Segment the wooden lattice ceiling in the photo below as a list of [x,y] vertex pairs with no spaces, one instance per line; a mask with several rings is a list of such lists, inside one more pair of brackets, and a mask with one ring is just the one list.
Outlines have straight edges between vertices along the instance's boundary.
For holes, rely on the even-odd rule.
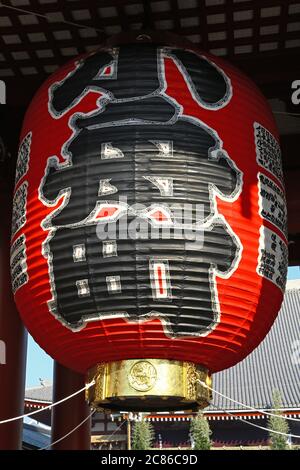
[[[106,37],[123,31],[138,30],[144,27],[166,31],[171,31],[186,37],[204,49],[209,50],[215,54],[239,61],[251,56],[261,58],[277,55],[300,56],[300,1],[293,0],[143,0],[5,0],[1,4],[39,13],[47,18],[0,7],[0,78],[44,76],[54,71],[58,66],[79,53],[91,50],[99,45]],[[75,23],[97,29],[82,28],[64,23],[63,21]]]

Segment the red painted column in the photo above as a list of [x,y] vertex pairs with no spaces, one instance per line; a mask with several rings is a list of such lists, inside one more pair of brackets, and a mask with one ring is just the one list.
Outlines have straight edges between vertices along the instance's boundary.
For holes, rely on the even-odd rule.
[[[54,442],[62,437],[74,428],[90,414],[90,410],[85,401],[85,394],[83,392],[59,405],[55,406],[52,410],[52,442]],[[82,388],[85,384],[84,376],[70,370],[55,362],[54,366],[53,395],[53,402],[56,402]],[[91,428],[91,420],[89,419],[69,436],[56,444],[52,445],[53,450],[90,450]]]
[[[5,419],[24,414],[24,408],[25,370],[26,365],[27,335],[17,311],[14,301],[11,288],[10,271],[10,233],[12,197],[13,166],[9,160],[0,163],[0,421]],[[21,448],[22,440],[22,419],[8,424],[0,424],[0,450],[13,450]]]

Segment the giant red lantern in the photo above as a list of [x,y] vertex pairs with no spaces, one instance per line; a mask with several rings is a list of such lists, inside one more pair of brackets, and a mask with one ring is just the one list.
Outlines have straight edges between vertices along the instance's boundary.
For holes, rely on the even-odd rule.
[[287,266],[286,210],[279,143],[273,118],[265,99],[245,76],[222,60],[189,47],[163,46],[143,37],[138,41],[106,47],[70,62],[49,78],[33,99],[24,122],[17,165],[11,252],[12,283],[18,308],[30,333],[51,356],[66,366],[95,378],[96,384],[88,395],[91,402],[111,407],[125,406],[129,409],[187,407],[208,402],[208,394],[199,384],[199,378],[209,381],[210,374],[234,365],[252,351],[264,337],[273,323],[282,302]]

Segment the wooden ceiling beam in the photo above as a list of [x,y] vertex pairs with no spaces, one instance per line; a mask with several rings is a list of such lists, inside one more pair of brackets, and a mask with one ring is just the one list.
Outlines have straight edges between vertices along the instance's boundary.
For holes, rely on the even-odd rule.
[[[231,11],[224,9],[224,5],[206,6],[202,0],[198,0],[198,7],[187,9],[177,9],[178,12],[177,17],[184,18],[199,18],[201,27],[202,18],[212,14],[217,14],[229,12],[231,16],[235,12],[248,10],[249,8],[245,8],[246,3],[232,3]],[[132,15],[126,15],[123,6],[117,6],[118,15],[104,18],[100,27],[110,26],[120,24],[120,18],[123,17],[124,26],[130,23],[142,22],[145,18],[145,12]],[[290,22],[295,22],[299,21],[300,13],[290,14],[287,12],[284,17],[285,21],[279,16],[261,17],[258,14],[258,19],[261,26],[274,24],[278,24],[283,21]],[[147,0],[145,0],[149,7],[147,10],[147,15],[151,15],[153,22],[160,20],[171,19],[175,19],[176,15],[175,10],[156,12],[152,11]],[[48,4],[43,6],[43,10],[34,7],[34,11],[39,13],[43,11],[45,15],[45,7],[47,7],[46,13],[62,12],[61,8],[57,8],[57,4]],[[71,26],[59,21],[55,22],[49,22],[46,18],[45,21],[50,30],[66,29]],[[234,20],[233,23],[234,28],[253,27],[253,18],[249,20]],[[82,26],[95,27],[95,8],[91,19],[82,20]],[[37,24],[31,25],[21,25],[25,32],[39,32],[40,30]],[[224,23],[208,24],[207,26],[208,30],[214,31],[219,28],[226,27],[227,18]],[[1,28],[1,34],[15,34],[16,32],[12,26],[5,26]],[[76,9],[92,9],[87,1],[81,4],[76,2]],[[252,1],[251,11],[255,7],[259,13],[262,6],[262,2],[257,3]],[[12,12],[7,9],[6,14],[9,18],[18,16],[17,12]],[[81,23],[73,18],[69,9],[68,20],[77,23]],[[31,0],[31,4],[42,6],[37,2]],[[285,3],[285,10],[288,10],[289,3]],[[113,0],[109,5],[114,6]],[[102,0],[99,6],[103,7]],[[100,18],[97,11],[97,20]]]

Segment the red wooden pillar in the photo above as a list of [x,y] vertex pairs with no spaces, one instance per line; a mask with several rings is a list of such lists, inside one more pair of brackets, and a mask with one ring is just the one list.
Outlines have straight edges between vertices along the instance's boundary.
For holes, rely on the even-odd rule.
[[[85,401],[85,394],[83,392],[59,405],[55,406],[52,410],[52,442],[54,442],[62,437],[74,428],[90,414],[90,410]],[[85,384],[84,376],[70,370],[55,362],[54,366],[53,395],[53,402],[56,402],[82,388]],[[90,450],[91,422],[89,418],[84,424],[66,438],[56,444],[52,445],[53,450]]]
[[[10,233],[12,198],[12,176],[13,172],[11,163],[3,162],[0,166],[0,342],[0,421],[12,417],[24,414],[24,400],[25,378],[27,335],[17,311],[12,294],[10,276]],[[22,420],[18,420],[7,424],[0,424],[0,450],[13,450],[21,448],[22,440]]]

